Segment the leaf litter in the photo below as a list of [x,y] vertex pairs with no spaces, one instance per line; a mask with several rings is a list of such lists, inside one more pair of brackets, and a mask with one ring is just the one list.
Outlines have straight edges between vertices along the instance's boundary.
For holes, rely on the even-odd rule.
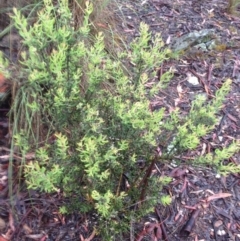
[[[226,13],[228,1],[182,1],[154,0],[150,1],[133,1],[130,6],[122,4],[126,16],[132,16],[126,19],[125,27],[131,25],[131,30],[128,34],[130,40],[138,35],[138,23],[144,21],[150,26],[150,30],[154,33],[160,32],[167,46],[171,47],[173,43],[180,39],[182,41],[202,31],[211,30],[214,36],[215,48],[211,49],[206,44],[198,43],[194,40],[188,45],[184,45],[185,51],[179,60],[172,60],[164,63],[161,67],[161,72],[171,67],[175,69],[173,79],[167,89],[161,92],[152,103],[154,110],[164,107],[169,111],[179,107],[183,115],[190,110],[190,104],[196,94],[201,94],[211,99],[224,80],[230,77],[233,81],[232,89],[225,102],[222,111],[219,115],[219,124],[212,133],[203,138],[198,150],[185,153],[179,158],[183,163],[175,168],[170,165],[159,165],[158,169],[165,175],[174,177],[173,182],[164,189],[162,194],[170,194],[172,198],[172,205],[168,207],[159,206],[159,209],[167,231],[167,236],[164,240],[240,240],[239,218],[240,208],[239,198],[240,188],[239,173],[225,177],[219,175],[210,168],[202,168],[193,166],[188,162],[197,155],[203,155],[215,149],[228,145],[233,138],[240,140],[240,69],[239,65],[240,53],[240,37],[239,19]],[[240,165],[240,156],[237,154],[228,161]],[[147,232],[144,223],[138,227],[140,235]],[[153,213],[152,217],[146,218],[142,221],[147,222],[157,215]],[[146,234],[144,240],[156,240]],[[217,227],[213,226],[216,221],[222,224]]]

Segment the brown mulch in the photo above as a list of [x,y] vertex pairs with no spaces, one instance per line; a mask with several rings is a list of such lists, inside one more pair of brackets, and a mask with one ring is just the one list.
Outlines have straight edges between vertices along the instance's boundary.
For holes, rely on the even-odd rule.
[[[167,194],[172,196],[172,205],[165,207],[158,205],[155,213],[143,218],[142,222],[134,224],[132,228],[135,239],[150,240],[187,241],[209,241],[213,240],[220,241],[240,241],[240,173],[225,177],[217,175],[216,170],[191,165],[190,161],[193,156],[206,153],[227,145],[234,139],[240,139],[240,19],[226,13],[227,0],[202,1],[196,0],[180,0],[176,1],[166,0],[136,0],[134,1],[118,1],[119,10],[115,13],[125,20],[117,27],[126,36],[126,42],[139,35],[138,28],[141,21],[147,22],[153,34],[161,32],[163,40],[170,45],[174,39],[195,30],[208,29],[214,29],[225,47],[214,52],[189,53],[176,60],[167,61],[161,67],[163,71],[172,67],[176,70],[174,76],[168,88],[159,94],[159,99],[153,103],[155,109],[165,107],[167,111],[179,107],[184,114],[190,110],[190,104],[196,94],[202,93],[209,97],[219,88],[225,79],[229,78],[233,80],[232,89],[219,116],[219,124],[212,133],[205,137],[196,152],[183,153],[182,162],[177,165],[173,162],[156,166],[154,170],[160,175],[165,174],[173,177],[174,181],[164,189],[160,195]],[[4,185],[0,185],[0,234],[7,234],[8,229],[13,233],[11,241],[25,240],[58,241],[83,240],[91,237],[94,218],[75,214],[66,216],[59,214],[58,208],[63,202],[60,195],[51,196],[39,194],[35,192],[26,193],[25,189],[14,195],[12,202],[14,210],[10,209],[9,202],[4,189],[1,189]],[[2,162],[0,168],[0,181],[4,182],[6,174],[7,162]],[[153,232],[143,232],[150,225],[155,225],[153,231],[161,230],[162,234],[157,239]],[[189,74],[198,78],[199,86],[192,85],[187,81]],[[1,108],[0,127],[6,124],[5,116],[6,108]],[[6,136],[6,126],[0,134],[1,139],[0,145],[4,145]],[[236,154],[230,161],[240,164],[240,155]],[[8,155],[7,151],[3,149],[0,155]],[[99,240],[97,237],[91,240]]]

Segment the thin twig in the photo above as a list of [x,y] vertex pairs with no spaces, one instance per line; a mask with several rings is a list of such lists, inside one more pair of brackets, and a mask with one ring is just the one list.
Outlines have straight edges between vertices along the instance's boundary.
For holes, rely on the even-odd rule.
[[13,155],[9,154],[0,156],[0,163],[5,162],[9,160],[11,159],[9,158],[12,158],[18,161],[21,161],[25,159],[27,160],[31,160],[35,158],[35,154],[33,153],[29,153],[27,154],[23,157],[18,156],[14,154]]
[[155,207],[155,211],[158,217],[160,224],[160,226],[162,230],[163,240],[165,241],[169,241],[169,240],[165,227],[161,217],[161,215],[158,209],[158,208]]

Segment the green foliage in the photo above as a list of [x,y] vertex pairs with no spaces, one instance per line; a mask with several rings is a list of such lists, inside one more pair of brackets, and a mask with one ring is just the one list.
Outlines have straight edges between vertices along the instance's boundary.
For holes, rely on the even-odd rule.
[[7,70],[8,65],[9,67],[9,62],[3,57],[3,53],[1,51],[0,54],[0,72],[7,78],[11,77],[10,76],[9,72]]
[[163,206],[167,206],[170,205],[172,200],[170,196],[168,195],[161,197],[161,199],[160,200]]
[[223,150],[217,149],[216,148],[215,153],[209,153],[203,156],[199,157],[198,156],[195,160],[196,163],[205,164],[211,164],[215,166],[220,174],[225,175],[232,173],[236,173],[240,172],[240,166],[232,163],[229,163],[224,165],[224,161],[228,159],[236,153],[239,152],[240,146],[240,142],[239,140],[235,142],[234,142],[230,145],[229,146],[222,149]]
[[[134,40],[128,50],[116,53],[115,59],[105,49],[103,33],[90,37],[90,15],[93,10],[93,5],[89,2],[86,7],[83,25],[76,29],[72,26],[72,15],[67,3],[69,1],[59,0],[56,6],[49,0],[44,0],[44,8],[38,13],[38,20],[33,26],[29,26],[27,20],[19,11],[15,10],[13,18],[22,38],[26,52],[22,52],[21,75],[25,78],[21,82],[13,109],[16,116],[22,111],[28,121],[22,126],[28,144],[21,142],[20,136],[16,135],[17,144],[26,153],[25,147],[30,148],[32,139],[38,144],[32,126],[33,121],[37,119],[38,126],[47,127],[54,138],[53,144],[46,144],[36,151],[36,161],[30,162],[25,166],[25,175],[29,188],[37,188],[47,192],[62,191],[64,195],[72,198],[70,205],[61,207],[61,212],[77,210],[84,212],[95,210],[100,216],[99,225],[106,240],[112,240],[112,236],[127,227],[131,218],[146,214],[159,202],[159,192],[163,186],[172,180],[167,177],[158,178],[154,175],[148,178],[146,183],[143,182],[146,172],[153,161],[168,160],[185,150],[194,149],[200,143],[200,138],[212,130],[217,122],[216,114],[220,109],[225,96],[229,90],[231,82],[227,80],[217,92],[214,100],[207,104],[201,95],[193,102],[190,114],[182,118],[178,109],[166,117],[164,109],[152,112],[149,107],[151,99],[158,93],[159,89],[166,87],[172,75],[170,71],[165,74],[148,91],[145,86],[147,82],[155,77],[154,71],[162,62],[168,58],[170,51],[164,48],[160,35],[152,37],[146,24],[140,24],[140,37]],[[207,164],[218,165],[222,159],[228,156],[216,151],[215,157],[209,155]],[[159,145],[163,146],[161,157],[156,157],[153,152]],[[171,200],[169,196],[160,198],[163,205],[168,205]],[[238,145],[225,150],[231,155],[239,149]],[[136,162],[140,159],[145,160],[145,166],[142,170]],[[88,38],[94,39],[94,44],[89,43]],[[142,196],[143,190],[147,191],[143,200]],[[199,162],[204,163],[200,157]]]
[[178,131],[176,135],[172,145],[176,148],[176,152],[190,149],[195,149],[198,145],[200,141],[200,137],[204,136],[212,130],[217,122],[216,114],[221,107],[224,99],[226,95],[230,90],[231,80],[227,79],[223,84],[221,88],[216,92],[215,98],[211,103],[206,104],[206,100],[204,96],[198,95],[194,101],[192,102],[192,106],[189,115],[184,119],[183,124],[178,126],[177,129]]
[[59,165],[54,164],[52,165],[50,170],[46,170],[46,166],[40,166],[41,163],[37,162],[29,162],[29,163],[25,165],[25,171],[27,174],[28,178],[27,182],[28,186],[28,188],[37,189],[37,188],[43,191],[48,192],[57,191],[59,190],[55,187],[59,185],[62,178],[63,172],[63,168],[60,168]]

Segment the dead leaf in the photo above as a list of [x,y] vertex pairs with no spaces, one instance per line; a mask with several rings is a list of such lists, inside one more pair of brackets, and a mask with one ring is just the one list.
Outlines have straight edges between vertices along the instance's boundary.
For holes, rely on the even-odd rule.
[[94,238],[96,234],[96,230],[94,229],[91,235],[87,238],[85,239],[80,233],[80,240],[83,241],[90,241]]
[[24,224],[23,227],[24,232],[27,234],[31,234],[32,233],[32,229],[26,224]]
[[6,241],[4,240],[10,241],[12,236],[12,232],[13,233],[11,229],[7,229],[9,230],[6,232],[7,233],[3,235],[2,233],[2,236],[0,236],[1,237],[5,239],[1,240],[0,241]]
[[162,238],[162,230],[160,224],[157,224],[157,228],[155,233],[157,240],[161,240]]
[[13,216],[11,212],[9,212],[9,225],[12,231],[14,232],[15,230],[14,220]]
[[169,43],[170,45],[171,40],[171,36],[169,35],[166,41],[167,46]]
[[146,232],[146,233],[150,234],[154,229],[156,226],[156,224],[148,222],[146,224],[145,222],[145,227],[144,228]]
[[48,235],[43,236],[40,240],[41,241],[45,241],[48,237]]
[[108,26],[105,24],[100,23],[96,23],[97,26],[103,28],[108,29]]
[[6,222],[1,218],[0,219],[0,230],[4,230],[6,226]]
[[5,76],[0,72],[0,86],[3,86],[5,84],[6,80]]
[[181,103],[181,98],[175,98],[174,101],[175,108],[176,107],[180,104],[178,103]]
[[5,185],[1,184],[0,185],[0,191],[2,191],[5,187]]
[[87,241],[91,241],[94,237],[96,233],[96,230],[94,229],[91,235],[86,239],[84,240]]
[[179,83],[177,86],[177,90],[179,98],[182,99],[183,95],[183,89],[181,85]]
[[[135,240],[136,241],[140,241],[145,237],[143,236],[150,235],[151,239],[154,241],[156,240],[156,235],[159,235],[160,235],[160,230],[156,230],[156,228],[160,228],[159,224],[147,222],[144,225],[144,227],[142,231],[138,234]],[[156,234],[155,233],[154,231],[156,231]],[[85,241],[83,240],[82,240],[80,241]]]
[[182,168],[176,167],[178,168],[173,169],[169,175],[171,177],[175,177],[173,178],[180,177],[186,174],[187,170],[188,169]]
[[28,237],[28,238],[36,240],[41,239],[46,236],[44,233],[39,233],[41,234],[30,234],[25,236]]
[[0,236],[0,241],[8,241],[10,240],[3,238],[5,237]]
[[4,95],[10,88],[10,85],[8,81],[4,75],[0,72],[0,96]]
[[228,193],[217,193],[219,194],[215,194],[211,196],[209,196],[206,200],[206,202],[209,202],[215,199],[224,198],[226,198],[232,196],[232,194]]

